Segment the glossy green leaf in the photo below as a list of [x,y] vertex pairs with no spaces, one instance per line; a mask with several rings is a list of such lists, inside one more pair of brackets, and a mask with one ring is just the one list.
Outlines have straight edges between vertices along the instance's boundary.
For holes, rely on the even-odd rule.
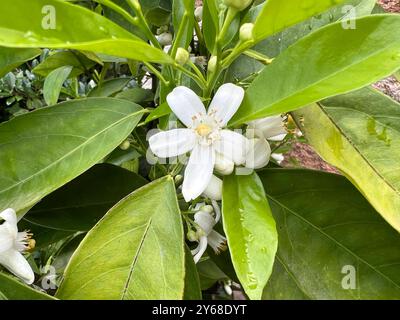
[[88,234],[79,246],[65,272],[64,279],[57,294],[60,299],[152,299],[156,300],[171,299],[182,299],[184,290],[185,270],[185,258],[183,230],[180,213],[176,197],[175,186],[171,177],[165,177],[137,190],[113,207]]
[[187,246],[185,248],[185,287],[183,300],[201,300],[202,296],[199,277],[196,266],[193,259],[191,252]]
[[205,43],[209,52],[213,52],[213,50],[217,33],[219,30],[219,17],[218,0],[204,0],[203,3],[202,29]]
[[316,101],[360,88],[394,72],[400,63],[400,33],[393,32],[393,28],[400,28],[400,15],[375,15],[356,19],[357,29],[343,29],[341,22],[324,27],[302,39],[282,53],[272,64],[264,69],[247,90],[243,104],[232,120],[232,124],[237,124],[274,114],[291,111]]
[[[187,48],[189,46],[193,36],[194,25],[195,21],[194,14],[195,6],[195,2],[191,0],[173,0],[173,9],[172,14],[175,37],[178,33],[180,28],[182,28],[180,40],[178,47]],[[182,22],[184,24],[181,26]],[[185,21],[182,20],[185,19]]]
[[213,286],[217,281],[224,280],[228,280],[228,278],[223,272],[212,260],[209,259],[198,262],[196,266],[197,266],[200,282],[201,288],[202,290],[206,290]]
[[[19,223],[19,228],[24,229],[31,230],[38,246],[42,247],[56,240],[78,232],[88,232],[108,210],[120,200],[131,192],[147,183],[145,179],[140,176],[119,167],[108,164],[98,164],[64,186],[47,196],[29,211]],[[57,232],[57,236],[49,237],[52,232]]]
[[123,99],[133,102],[138,103],[152,102],[154,99],[154,93],[150,90],[137,87],[129,89],[128,89],[121,92],[115,95],[116,98]]
[[41,51],[40,49],[28,49],[12,48],[0,47],[0,78],[2,77],[10,71],[19,66],[25,62],[34,58],[39,55],[40,55]]
[[346,0],[288,0],[284,1],[278,0],[268,0],[264,5],[255,22],[253,33],[257,42],[281,31],[286,28],[296,24],[345,1]]
[[166,25],[170,22],[171,14],[172,9],[171,0],[142,0],[140,1],[146,20],[152,24],[159,27]]
[[54,300],[54,298],[44,293],[35,290],[27,286],[19,281],[15,278],[4,273],[0,272],[0,300]]
[[324,159],[338,168],[356,185],[375,208],[394,228],[400,231],[400,164],[398,160],[400,156],[400,104],[372,88],[366,88],[359,91],[329,99],[317,104],[298,110],[295,115],[302,125],[302,130],[310,143]]
[[114,95],[123,90],[132,79],[130,78],[116,78],[109,80],[105,81],[97,86],[91,90],[88,94],[89,97],[109,97]]
[[63,66],[52,71],[46,78],[43,88],[43,94],[45,102],[49,105],[53,105],[57,103],[59,98],[60,93],[64,82],[66,81],[70,74],[72,70],[73,66]]
[[162,117],[170,114],[171,112],[171,110],[167,102],[165,102],[150,112],[145,121],[145,123],[147,123],[151,121],[153,121]]
[[266,299],[400,299],[400,279],[398,268],[400,261],[400,235],[383,220],[356,189],[343,176],[316,171],[300,170],[271,169],[258,173],[264,184],[279,231],[279,246],[273,273],[263,295]]
[[394,74],[394,75],[396,79],[400,82],[400,70],[398,71]]
[[172,59],[163,51],[153,47],[106,18],[80,6],[56,0],[37,0],[33,1],[17,0],[3,0],[0,15],[0,45],[9,47],[64,48],[91,51],[138,60],[168,63],[173,63]]
[[91,98],[66,102],[55,106],[41,109],[15,118],[0,125],[0,208],[13,208],[18,211],[29,208],[45,196],[79,175],[95,164],[115,148],[129,135],[140,119],[144,110],[139,106],[128,101],[108,98]]
[[45,77],[49,75],[49,73],[58,68],[65,66],[71,66],[74,68],[71,72],[70,77],[74,77],[80,75],[88,69],[92,68],[95,64],[92,60],[88,59],[85,55],[78,52],[70,51],[61,51],[53,54],[48,57],[42,62],[38,65],[32,70],[36,74]]
[[278,239],[275,222],[272,216],[268,202],[265,196],[263,187],[260,180],[257,175],[254,173],[250,175],[233,175],[225,177],[223,185],[223,224],[231,255],[234,268],[242,286],[243,286],[246,293],[251,299],[260,299],[264,288],[272,271],[274,259],[278,244]]

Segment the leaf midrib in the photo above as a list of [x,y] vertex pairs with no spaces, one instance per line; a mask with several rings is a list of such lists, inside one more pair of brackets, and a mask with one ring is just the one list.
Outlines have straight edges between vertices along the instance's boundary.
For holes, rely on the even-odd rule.
[[14,184],[7,188],[0,191],[0,195],[19,186],[20,185],[25,183],[31,180],[35,177],[50,169],[82,148],[88,144],[89,144],[96,138],[100,135],[112,128],[132,117],[144,112],[143,109],[139,111],[135,112],[124,117],[108,126],[89,138],[84,142],[77,147],[73,149],[49,165],[36,172],[32,175]]

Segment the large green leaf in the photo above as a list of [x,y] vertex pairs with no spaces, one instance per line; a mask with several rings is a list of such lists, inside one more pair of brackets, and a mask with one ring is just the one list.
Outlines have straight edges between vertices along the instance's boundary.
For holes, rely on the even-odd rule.
[[268,0],[264,5],[255,22],[253,34],[257,42],[258,41],[270,36],[281,31],[286,28],[298,23],[326,10],[331,7],[340,4],[346,0],[288,0],[284,1],[280,0]]
[[35,290],[27,286],[20,282],[15,278],[0,272],[0,300],[54,300],[54,298],[44,293]]
[[252,299],[260,299],[264,288],[271,274],[278,243],[278,240],[275,222],[272,216],[268,202],[265,196],[263,187],[261,182],[257,175],[254,173],[250,175],[233,175],[225,177],[223,185],[223,224],[231,254],[233,264],[237,275],[248,296]]
[[0,78],[2,77],[10,71],[27,61],[33,59],[41,53],[41,49],[26,49],[14,48],[0,47]]
[[45,196],[82,173],[95,164],[115,148],[128,136],[140,119],[144,110],[136,104],[123,100],[108,98],[91,98],[66,102],[52,107],[45,108],[17,117],[0,125],[0,208],[13,208],[18,211],[29,208]]
[[397,70],[400,62],[400,33],[392,31],[400,27],[400,15],[376,15],[356,19],[357,29],[343,29],[340,22],[329,25],[303,38],[285,51],[255,79],[247,90],[243,104],[232,120],[232,124],[238,124],[254,119],[293,110],[319,100],[358,89],[383,77],[392,73]]
[[320,103],[299,110],[294,113],[309,142],[324,159],[340,169],[361,191],[378,212],[395,228],[400,232],[400,104],[372,88],[366,88],[356,92],[326,100]]
[[212,53],[214,48],[216,36],[219,30],[219,15],[218,0],[204,0],[203,3],[202,27],[203,34],[204,36],[204,40],[206,44],[208,50]]
[[187,246],[185,248],[185,287],[183,300],[201,300],[202,296],[200,284],[199,275],[195,264],[191,252]]
[[[168,63],[173,63],[172,59],[161,50],[153,47],[106,18],[80,6],[56,0],[37,0],[33,1],[17,0],[2,0],[2,9],[0,13],[0,45],[10,47],[27,47],[66,48],[91,51],[138,60]],[[50,21],[52,13],[55,24],[55,29],[45,24]],[[42,22],[46,27],[44,29]]]
[[172,177],[165,177],[137,190],[113,207],[88,234],[78,248],[66,270],[65,277],[57,294],[61,299],[152,299],[156,300],[169,299],[182,299],[184,290],[185,272],[185,256],[182,224],[173,181]]
[[400,276],[398,269],[400,262],[400,235],[385,222],[354,187],[343,176],[321,172],[302,170],[270,169],[259,173],[264,184],[279,231],[279,244],[274,271],[264,292],[264,298],[269,299],[400,299]]
[[116,166],[108,164],[98,164],[64,186],[47,196],[29,211],[19,223],[20,229],[29,229],[34,235],[37,245],[42,247],[57,240],[78,232],[88,232],[108,210],[120,200],[134,190],[146,184],[146,180],[140,176],[134,173]]
[[112,79],[105,81],[97,86],[91,90],[88,94],[89,97],[107,97],[115,95],[117,93],[122,91],[132,79],[130,78],[114,78],[116,79]]

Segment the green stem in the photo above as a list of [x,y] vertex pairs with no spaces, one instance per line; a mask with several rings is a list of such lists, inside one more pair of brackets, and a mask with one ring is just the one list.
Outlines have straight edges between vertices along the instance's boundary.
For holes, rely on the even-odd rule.
[[161,46],[151,30],[143,14],[141,6],[138,0],[126,0],[128,4],[135,13],[138,20],[138,25],[142,30],[145,34],[146,36],[155,47],[162,50]]
[[195,64],[189,59],[188,62],[188,64],[196,74],[199,78],[201,78],[204,84],[207,84],[206,80],[203,74]]
[[262,63],[268,65],[266,64],[271,64],[273,60],[265,55],[254,50],[251,50],[249,49],[243,52],[243,53],[249,57],[250,57]]
[[143,62],[145,65],[153,74],[157,76],[157,78],[165,84],[163,85],[169,86],[169,81],[166,80],[159,70],[158,70],[151,64],[147,62]]
[[[171,55],[173,59],[175,59],[176,53],[179,47],[179,45],[184,34],[185,30],[185,28],[187,25],[188,20],[189,16],[187,12],[185,11],[180,24],[177,32],[175,35],[171,51]],[[183,48],[186,49],[188,48]]]
[[129,12],[128,12],[121,7],[117,5],[113,2],[109,0],[93,0],[96,2],[107,7],[108,7],[118,13],[122,16],[133,25],[136,26],[138,26],[138,20],[130,15]]
[[200,44],[205,45],[205,43],[203,35],[199,25],[197,21],[195,21],[194,26],[195,30],[199,43]]
[[174,64],[176,65],[172,65],[177,69],[180,70],[180,71],[188,76],[196,82],[201,88],[205,88],[207,87],[207,83],[204,78],[201,78],[191,72],[182,66],[178,64]]

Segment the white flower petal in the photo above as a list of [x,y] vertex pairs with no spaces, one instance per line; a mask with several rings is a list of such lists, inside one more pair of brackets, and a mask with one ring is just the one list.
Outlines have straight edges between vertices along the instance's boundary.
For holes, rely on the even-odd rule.
[[174,113],[180,120],[184,124],[189,128],[191,128],[193,124],[194,118],[198,118],[202,115],[203,117],[206,113],[205,107],[199,97],[191,89],[181,86],[174,89],[171,93],[167,95],[167,100],[168,104]]
[[0,225],[0,254],[3,252],[8,250],[14,246],[14,239],[6,226],[2,225]]
[[279,164],[285,160],[285,158],[282,153],[272,153],[271,156],[275,161]]
[[268,164],[271,154],[271,149],[268,141],[263,138],[259,139],[253,139],[249,140],[249,145],[248,152],[246,158],[245,167],[253,169],[259,169],[264,167]]
[[175,130],[163,131],[158,133],[154,135],[149,138],[149,144],[150,148],[155,155],[159,157],[165,158],[177,156],[185,153],[193,149],[196,139],[196,134],[190,129],[173,129]]
[[210,245],[216,254],[218,254],[222,251],[226,250],[227,247],[226,242],[226,238],[213,229],[207,237],[208,245]]
[[209,183],[203,193],[205,196],[213,200],[217,200],[218,201],[222,199],[222,188],[223,184],[222,180],[217,177],[214,175],[213,174]]
[[220,130],[220,139],[214,143],[216,151],[220,153],[225,157],[233,161],[236,165],[240,165],[244,163],[246,158],[248,139],[242,135],[236,132],[229,130]]
[[206,250],[207,248],[207,238],[206,236],[202,236],[200,239],[199,244],[197,251],[198,251],[196,255],[193,258],[195,263],[197,264],[200,259]]
[[234,162],[231,160],[226,158],[221,154],[218,152],[216,152],[215,166],[215,170],[219,173],[223,175],[229,175],[233,172],[234,168]]
[[198,211],[194,216],[194,221],[204,232],[207,235],[211,232],[216,223],[215,219],[210,215],[210,213],[203,211]]
[[182,188],[182,193],[187,203],[201,195],[206,188],[209,183],[211,179],[215,161],[215,152],[211,146],[206,146],[198,144],[193,150],[190,156],[188,164],[185,170],[184,176],[184,180]]
[[218,122],[221,127],[225,126],[232,117],[236,112],[241,104],[244,96],[244,89],[231,83],[226,83],[219,87],[219,88],[214,96],[212,101],[209,107],[208,114],[214,116]]
[[11,249],[1,253],[0,256],[0,264],[6,268],[12,273],[23,280],[28,284],[32,284],[34,281],[34,274],[29,264],[22,254],[15,250]]
[[283,122],[283,118],[279,115],[277,116],[273,116],[260,119],[253,121],[248,123],[248,129],[254,129],[256,137],[262,137],[266,139],[280,135],[285,134],[285,136],[287,132]]
[[4,220],[2,224],[3,227],[8,229],[9,233],[12,238],[16,238],[17,236],[18,231],[17,224],[17,218],[15,210],[8,208],[0,213],[0,218]]
[[284,140],[287,134],[288,133],[282,133],[284,134],[280,134],[276,136],[270,137],[269,136],[268,140],[276,142],[279,142]]
[[218,223],[221,217],[221,211],[218,204],[215,200],[211,200],[212,204],[215,214],[215,219],[216,223]]

